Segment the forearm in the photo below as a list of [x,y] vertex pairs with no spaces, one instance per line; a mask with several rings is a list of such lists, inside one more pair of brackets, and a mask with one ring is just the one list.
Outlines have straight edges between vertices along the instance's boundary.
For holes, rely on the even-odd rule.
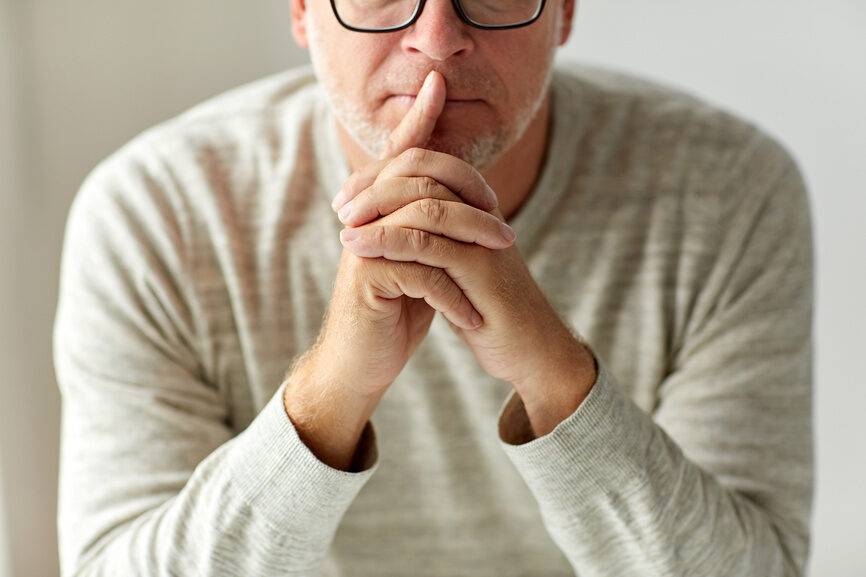
[[[149,397],[138,395],[105,399],[112,410],[97,414],[75,406],[77,397],[67,396],[63,464],[61,471],[61,508],[59,520],[63,574],[81,576],[143,574],[311,575],[316,571],[346,509],[375,468],[375,436],[371,427],[362,437],[365,470],[352,473],[336,470],[319,461],[298,437],[285,411],[281,387],[246,430],[217,447],[189,473],[180,457],[193,441],[193,432],[204,443],[204,433],[190,428],[204,420],[200,416],[170,412],[170,405],[147,404]],[[107,439],[103,431],[125,429],[117,442]],[[110,462],[105,452],[107,443],[118,450]],[[155,446],[157,450],[141,452],[132,447]]]
[[[110,532],[95,541],[83,541],[83,537],[96,538],[93,519],[79,517],[77,521],[61,522],[64,549],[62,574],[66,577],[91,577],[117,575],[211,575],[220,574],[273,576],[282,575],[305,575],[318,567],[327,541],[317,533],[292,528],[290,522],[281,527],[258,514],[261,505],[251,507],[246,502],[246,495],[233,489],[233,482],[240,480],[223,468],[231,457],[231,451],[227,445],[202,462],[179,493],[160,503],[155,500],[152,507],[122,521],[118,517],[110,526]],[[306,540],[306,548],[286,539],[287,534]],[[127,508],[133,505],[132,499],[124,501]]]
[[[808,544],[808,534],[802,533],[796,521],[803,511],[773,511],[746,492],[733,489],[688,458],[670,436],[618,389],[604,368],[599,366],[599,378],[579,409],[550,434],[524,443],[517,438],[504,438],[506,451],[520,470],[537,499],[552,537],[581,575],[763,575],[776,577],[800,575]],[[512,397],[503,410],[501,424],[519,423],[524,410],[518,398]],[[807,503],[806,495],[799,497],[801,503]],[[808,471],[808,459],[802,465]]]

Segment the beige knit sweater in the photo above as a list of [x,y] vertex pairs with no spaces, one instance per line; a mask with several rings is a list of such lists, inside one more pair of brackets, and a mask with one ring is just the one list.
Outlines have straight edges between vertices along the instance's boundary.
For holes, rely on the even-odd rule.
[[220,95],[139,135],[97,166],[85,180],[68,215],[54,338],[54,361],[63,404],[59,531],[64,576],[515,576],[801,576],[808,555],[813,484],[812,393],[813,249],[809,198],[797,165],[783,145],[753,124],[671,87],[585,64],[558,62],[553,82],[553,128],[538,185],[512,220],[520,251],[557,312],[591,345],[600,366],[597,382],[581,406],[547,436],[513,445],[497,433],[511,386],[486,374],[439,313],[424,341],[384,397],[362,439],[362,470],[347,473],[325,465],[300,441],[281,403],[284,371],[315,339],[330,296],[340,253],[340,223],[329,204],[349,172],[324,95],[309,66],[284,71]]

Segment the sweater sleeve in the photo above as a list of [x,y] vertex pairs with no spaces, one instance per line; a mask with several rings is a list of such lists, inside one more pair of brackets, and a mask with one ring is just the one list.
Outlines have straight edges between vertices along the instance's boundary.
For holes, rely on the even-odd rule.
[[792,577],[804,574],[809,550],[813,486],[812,367],[813,248],[810,210],[806,187],[794,161],[780,144],[766,140],[732,184],[730,205],[719,221],[719,251],[694,303],[682,346],[673,353],[673,367],[659,386],[658,403],[650,416],[629,398],[604,360],[595,355],[598,366],[597,380],[580,406],[548,434],[536,438],[526,430],[526,411],[515,392],[502,405],[499,424],[501,445],[534,494],[550,535],[580,576],[739,576]]
[[220,387],[205,378],[197,352],[195,321],[183,269],[188,260],[183,221],[172,207],[175,202],[153,159],[137,152],[134,164],[127,154],[104,161],[85,180],[70,209],[64,237],[59,295],[53,334],[54,367],[62,399],[58,532],[63,576],[171,575],[272,576],[317,574],[338,525],[352,500],[379,465],[373,422],[367,421],[351,471],[337,470],[318,460],[300,439],[283,406],[283,382],[248,427],[237,435],[229,427],[227,401]]

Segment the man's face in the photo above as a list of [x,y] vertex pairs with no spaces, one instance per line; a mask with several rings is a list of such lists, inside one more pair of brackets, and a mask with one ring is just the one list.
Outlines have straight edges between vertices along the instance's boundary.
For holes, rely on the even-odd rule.
[[425,147],[454,155],[482,170],[491,164],[518,140],[546,97],[556,48],[568,39],[574,0],[547,0],[540,18],[528,26],[504,30],[484,30],[471,27],[460,20],[449,0],[427,0],[421,15],[413,25],[400,31],[383,33],[362,33],[343,28],[335,18],[329,0],[292,0],[293,33],[298,44],[309,49],[314,72],[324,87],[336,116],[344,128],[370,157],[379,158],[389,135],[413,102],[409,95],[417,94],[428,72],[436,68],[445,78],[447,100],[432,135]]

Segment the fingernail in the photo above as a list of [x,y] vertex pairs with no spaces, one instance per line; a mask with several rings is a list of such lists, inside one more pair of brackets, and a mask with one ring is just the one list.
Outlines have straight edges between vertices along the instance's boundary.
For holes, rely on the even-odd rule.
[[341,189],[332,201],[331,206],[333,210],[337,210],[337,209],[343,202],[345,198],[345,192]]
[[502,235],[506,240],[510,242],[515,240],[516,236],[516,232],[507,224],[501,221],[500,226]]
[[351,241],[356,239],[360,235],[360,231],[356,228],[349,228],[343,229],[340,233],[341,239],[345,241]]
[[339,210],[338,214],[338,218],[342,221],[346,221],[351,214],[352,213],[353,205],[352,201],[349,201]]

